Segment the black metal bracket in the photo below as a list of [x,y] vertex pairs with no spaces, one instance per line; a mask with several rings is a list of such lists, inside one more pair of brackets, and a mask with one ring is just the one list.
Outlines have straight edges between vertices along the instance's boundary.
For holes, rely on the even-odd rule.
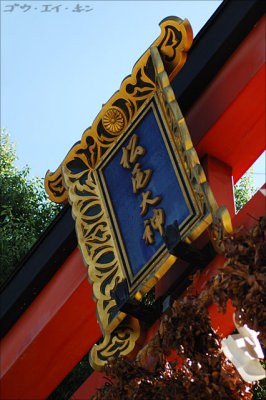
[[162,310],[161,311],[162,308],[161,301],[156,301],[151,305],[146,305],[143,303],[135,299],[131,299],[123,305],[120,309],[122,311],[150,325],[151,325],[160,317]]
[[120,311],[125,312],[125,313],[134,317],[148,324],[152,324],[160,317],[162,308],[161,299],[159,299],[152,304],[151,305],[147,305],[142,302],[130,297],[126,280],[124,280],[118,284],[115,291],[114,291],[112,296],[115,300]]
[[185,273],[181,277],[182,282],[176,291],[177,280],[173,283],[165,294],[157,299],[153,304],[149,305],[130,297],[127,282],[124,280],[118,284],[112,296],[115,300],[119,310],[140,320],[151,326],[161,315],[163,313],[167,311],[176,297],[189,285],[190,281],[188,277],[196,269],[202,269],[211,262],[213,258],[217,255],[210,241],[202,249],[198,249],[194,246],[183,241],[182,241],[177,221],[172,224],[167,226],[163,238],[169,253],[188,263],[188,266]]
[[191,244],[182,241],[177,221],[172,224],[167,226],[163,238],[169,253],[179,258],[184,261],[188,262],[189,264],[196,265],[200,268],[204,267],[215,257],[216,253],[211,243],[210,243],[202,249],[197,249]]

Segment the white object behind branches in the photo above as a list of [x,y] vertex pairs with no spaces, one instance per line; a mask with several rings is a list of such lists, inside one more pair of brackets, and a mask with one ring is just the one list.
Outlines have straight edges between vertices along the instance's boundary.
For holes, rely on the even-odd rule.
[[222,349],[225,355],[234,365],[237,369],[242,378],[247,382],[251,382],[263,379],[266,377],[266,373],[259,360],[264,358],[264,354],[259,341],[257,337],[259,333],[251,329],[246,325],[242,327],[237,325],[234,317],[234,322],[239,333],[231,335],[221,341]]

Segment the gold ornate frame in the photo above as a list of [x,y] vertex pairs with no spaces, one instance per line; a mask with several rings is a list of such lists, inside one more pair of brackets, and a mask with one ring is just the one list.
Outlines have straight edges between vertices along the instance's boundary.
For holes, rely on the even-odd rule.
[[[72,206],[72,213],[75,220],[78,242],[84,262],[88,269],[88,277],[93,286],[93,295],[97,305],[97,317],[104,336],[103,343],[94,346],[91,352],[91,364],[96,369],[101,370],[109,357],[113,355],[128,355],[134,353],[135,344],[141,337],[140,322],[120,311],[113,294],[118,284],[125,280],[124,271],[116,251],[111,227],[103,205],[95,171],[100,162],[155,93],[164,112],[166,121],[172,134],[172,138],[178,152],[196,201],[202,215],[186,239],[189,242],[199,236],[202,231],[211,226],[213,220],[219,221],[229,231],[231,227],[226,208],[218,208],[194,148],[183,116],[175,99],[174,93],[170,85],[170,81],[182,67],[186,59],[186,54],[192,43],[192,31],[188,21],[172,17],[164,19],[161,24],[161,35],[136,63],[130,76],[123,81],[120,88],[103,107],[92,126],[85,131],[80,142],[74,145],[60,166],[54,173],[48,172],[45,179],[45,186],[51,200],[60,203],[69,202]],[[151,289],[167,270],[172,266],[176,259],[165,252],[161,261],[147,277],[134,294],[138,300]],[[217,229],[212,229],[212,236],[218,243]]]

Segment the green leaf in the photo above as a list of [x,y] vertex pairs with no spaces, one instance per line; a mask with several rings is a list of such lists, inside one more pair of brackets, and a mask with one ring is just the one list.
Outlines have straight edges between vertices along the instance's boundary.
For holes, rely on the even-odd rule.
[[44,188],[43,179],[37,177],[29,178],[30,169],[27,165],[20,170],[14,165],[17,159],[16,152],[16,146],[12,143],[9,135],[6,129],[1,129],[0,132],[0,267],[1,271],[0,284],[3,284],[13,272],[21,259],[51,222],[62,207],[49,201]]
[[234,194],[235,200],[236,212],[239,212],[250,199],[256,193],[257,189],[254,185],[253,173],[253,169],[251,167],[241,178],[238,183],[234,186]]

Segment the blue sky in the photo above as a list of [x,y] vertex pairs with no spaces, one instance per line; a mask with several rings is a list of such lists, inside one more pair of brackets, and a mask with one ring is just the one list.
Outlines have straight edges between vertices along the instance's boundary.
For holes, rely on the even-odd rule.
[[[159,22],[167,16],[173,15],[189,19],[195,36],[220,4],[221,1],[105,1],[90,1],[82,0],[76,1],[36,0],[32,1],[10,0],[1,2],[1,127],[7,127],[13,141],[17,142],[18,166],[30,165],[31,174],[43,177],[48,169],[55,170],[74,143],[80,139],[83,132],[92,123],[102,106],[120,86],[123,79],[130,74],[134,64],[143,53],[160,34]],[[258,171],[263,172],[263,166]]]

